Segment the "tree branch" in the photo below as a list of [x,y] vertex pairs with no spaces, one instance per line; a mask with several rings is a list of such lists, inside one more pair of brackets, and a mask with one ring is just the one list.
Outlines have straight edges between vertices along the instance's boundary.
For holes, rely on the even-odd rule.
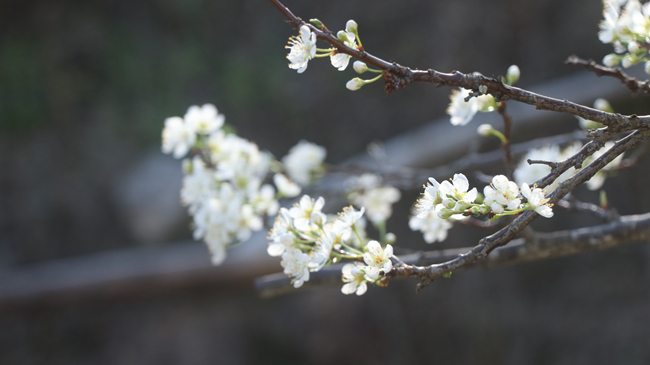
[[575,66],[583,67],[590,71],[594,72],[598,76],[610,76],[618,79],[628,88],[635,93],[642,91],[646,93],[650,93],[650,80],[641,81],[627,74],[619,67],[608,67],[600,65],[591,59],[587,60],[579,58],[575,55],[571,55],[565,62],[565,64]]
[[296,29],[305,24],[315,33],[318,39],[325,41],[337,48],[337,52],[347,54],[379,69],[384,71],[383,75],[387,95],[414,82],[426,82],[455,87],[460,87],[478,92],[479,86],[483,85],[487,87],[487,92],[493,96],[499,101],[512,100],[535,106],[538,110],[543,110],[573,114],[587,120],[599,122],[618,132],[628,131],[636,129],[647,128],[650,124],[650,116],[624,115],[605,112],[565,100],[561,100],[537,94],[529,91],[505,84],[498,79],[484,76],[479,73],[466,74],[456,71],[449,73],[440,72],[433,69],[423,70],[411,69],[395,63],[388,62],[367,52],[362,48],[353,48],[346,45],[325,27],[319,28],[298,18],[285,6],[277,0],[269,0],[285,17]]
[[[505,246],[497,248],[485,259],[466,266],[460,269],[491,269],[516,264],[601,250],[637,242],[647,242],[650,238],[650,213],[645,214],[624,216],[618,221],[596,226],[549,233],[535,233],[528,240],[518,239]],[[470,247],[440,250],[405,255],[400,258],[407,264],[422,266],[448,261],[470,250]],[[256,290],[262,297],[269,297],[295,291],[286,275],[279,273],[258,278],[255,283]],[[311,288],[327,286],[341,286],[341,272],[342,264],[334,264],[310,275],[310,280],[302,287]]]
[[[388,276],[406,276],[429,280],[437,278],[447,273],[452,272],[487,256],[495,249],[505,245],[517,236],[538,214],[533,211],[526,211],[517,217],[511,224],[492,235],[481,239],[476,247],[452,260],[443,263],[431,265],[426,267],[411,265],[396,267],[390,272]],[[619,141],[608,151],[574,176],[561,183],[557,189],[548,196],[548,202],[551,206],[556,203],[577,186],[589,180],[598,171],[626,150],[632,147],[647,137],[650,132],[635,131]],[[602,147],[608,136],[606,132],[586,144],[577,154],[559,164],[548,176],[538,181],[537,185],[544,188],[572,166],[582,162],[587,157]]]

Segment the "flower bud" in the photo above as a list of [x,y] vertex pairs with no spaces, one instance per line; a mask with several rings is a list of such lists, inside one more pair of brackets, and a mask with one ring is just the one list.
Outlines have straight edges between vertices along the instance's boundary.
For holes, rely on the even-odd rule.
[[645,63],[644,69],[646,73],[650,75],[650,61],[649,61]]
[[486,85],[480,85],[478,89],[481,94],[487,94],[488,88]]
[[313,18],[314,19],[310,19],[310,23],[311,23],[320,28],[322,28],[322,23],[319,19]]
[[479,215],[481,214],[481,210],[480,210],[479,206],[474,206],[470,208],[470,212],[475,215]]
[[361,88],[365,83],[365,81],[359,78],[353,78],[346,83],[346,88],[352,91],[355,91]]
[[482,205],[478,208],[480,209],[480,213],[482,214],[486,214],[490,211],[490,207],[485,205]]
[[593,107],[596,109],[608,112],[613,112],[613,109],[610,104],[607,100],[602,98],[599,98],[594,101]]
[[512,85],[518,81],[520,76],[520,70],[517,65],[512,65],[508,68],[506,77],[507,79],[507,83],[508,85]]
[[454,212],[448,209],[444,208],[438,212],[438,215],[440,218],[447,219],[453,215],[454,213]]
[[337,37],[340,41],[345,42],[349,42],[349,38],[348,37],[347,32],[341,30],[337,32]]
[[349,20],[346,24],[346,31],[349,32],[356,33],[357,31],[358,26],[356,22],[353,20]]
[[358,60],[353,63],[353,67],[356,72],[360,74],[364,73],[364,72],[368,71],[368,67],[367,66],[364,62]]
[[613,53],[606,55],[603,59],[603,64],[608,67],[614,67],[618,65],[620,61],[620,57]]
[[386,234],[386,243],[392,245],[396,240],[396,235],[394,233],[390,232]]
[[628,68],[632,66],[633,64],[631,57],[626,56],[622,58],[621,64],[624,68]]
[[639,48],[639,46],[637,42],[633,41],[628,44],[627,49],[629,52],[634,54],[638,52]]
[[481,124],[477,129],[478,134],[482,136],[486,136],[486,137],[490,135],[493,128],[490,124]]

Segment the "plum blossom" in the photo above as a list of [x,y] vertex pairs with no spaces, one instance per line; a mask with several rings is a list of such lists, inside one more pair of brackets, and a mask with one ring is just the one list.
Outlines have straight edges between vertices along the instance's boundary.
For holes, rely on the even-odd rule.
[[290,62],[289,67],[292,69],[296,69],[299,74],[306,70],[308,63],[316,54],[316,34],[311,32],[308,26],[304,25],[300,29],[300,37],[292,36],[289,41],[289,46],[284,47],[290,49],[290,52],[287,56]]
[[165,120],[165,126],[162,132],[162,152],[168,154],[173,153],[174,158],[180,159],[186,155],[194,144],[196,140],[196,131],[190,126],[180,117],[170,117]]
[[386,274],[392,269],[392,263],[390,259],[393,255],[393,249],[391,245],[387,244],[385,249],[382,249],[380,243],[372,239],[366,246],[366,251],[363,256],[364,262],[368,265],[368,269],[366,271],[366,275],[372,279],[374,279],[379,275],[380,271]]
[[432,243],[437,241],[442,242],[447,238],[448,230],[452,227],[452,223],[448,220],[442,218],[437,214],[440,209],[442,209],[442,205],[438,205],[436,209],[431,211],[427,215],[423,217],[419,214],[410,218],[409,223],[410,230],[423,232],[425,242]]
[[293,220],[293,224],[296,229],[303,232],[311,231],[313,224],[326,221],[326,216],[321,211],[325,202],[323,198],[319,197],[316,201],[307,195],[303,195],[299,202],[294,205],[289,211],[289,215]]
[[350,178],[346,183],[348,190],[347,198],[353,204],[357,206],[365,207],[369,220],[376,224],[387,221],[392,214],[392,204],[400,200],[401,194],[399,190],[391,186],[382,186],[380,177],[373,174],[366,173],[358,177]]
[[281,195],[285,197],[291,198],[296,197],[301,191],[301,187],[294,183],[284,175],[279,173],[275,173],[273,180],[275,185]]
[[359,296],[364,294],[367,290],[367,286],[366,281],[364,277],[365,273],[362,265],[358,263],[349,263],[344,265],[342,269],[342,279],[344,283],[345,283],[341,289],[342,293],[348,295],[354,293]]
[[184,117],[184,120],[187,125],[199,134],[209,134],[217,130],[222,127],[225,121],[225,117],[223,114],[219,114],[217,108],[212,104],[205,104],[200,107],[195,105],[189,107]]
[[282,161],[289,176],[292,180],[300,185],[305,186],[310,184],[314,175],[321,167],[326,156],[326,149],[313,143],[302,140],[290,149],[289,154],[283,157]]
[[[349,63],[351,56],[345,53],[339,52],[335,52],[330,56],[331,64],[340,71],[344,71],[347,67]],[[345,34],[343,43],[348,47],[356,49],[357,45],[355,39],[355,34],[351,32],[344,32],[342,31],[338,33],[341,33]]]
[[451,101],[447,109],[447,113],[451,117],[450,121],[452,125],[459,126],[463,126],[470,122],[478,111],[491,111],[495,109],[492,105],[494,98],[488,95],[482,95],[477,97],[473,97],[467,101],[464,100],[470,95],[471,90],[463,89],[457,90],[453,90],[449,97]]
[[492,184],[485,187],[484,192],[485,197],[484,204],[489,206],[494,213],[499,214],[503,213],[504,209],[504,205],[508,209],[513,210],[517,209],[522,200],[518,198],[519,194],[519,189],[515,182],[510,181],[503,175],[498,175],[493,177]]
[[476,187],[469,191],[469,182],[464,174],[455,174],[451,183],[447,179],[440,184],[440,195],[442,199],[442,204],[448,208],[453,208],[458,203],[472,204],[476,199],[478,194]]
[[540,215],[546,218],[550,218],[553,216],[553,212],[551,208],[547,203],[548,199],[546,198],[543,190],[539,188],[534,188],[531,190],[528,184],[524,183],[521,187],[521,192],[523,196],[527,199],[530,206],[532,208]]
[[425,218],[435,209],[436,205],[440,204],[442,200],[440,196],[440,185],[434,178],[430,177],[429,182],[425,188],[422,198],[418,200],[417,205],[416,205],[418,214],[417,215],[418,218]]
[[293,278],[292,283],[295,288],[301,287],[305,282],[309,280],[309,272],[308,265],[310,261],[310,257],[298,249],[292,248],[282,254],[282,258],[281,265],[284,269],[285,274]]

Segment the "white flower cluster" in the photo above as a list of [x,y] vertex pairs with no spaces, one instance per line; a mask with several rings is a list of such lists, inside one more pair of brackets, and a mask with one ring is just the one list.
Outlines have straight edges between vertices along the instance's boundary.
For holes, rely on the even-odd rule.
[[[458,220],[471,215],[489,214],[492,219],[507,215],[513,215],[528,210],[534,210],[539,214],[547,218],[553,217],[553,213],[543,190],[536,188],[531,189],[527,183],[521,184],[521,191],[517,185],[502,175],[498,175],[493,178],[492,183],[484,188],[483,192],[485,197],[482,203],[477,203],[478,193],[476,188],[469,189],[469,180],[462,174],[455,174],[452,180],[439,183],[433,178],[429,178],[429,182],[425,188],[422,198],[418,200],[414,211],[416,215],[409,220],[410,229],[423,232],[425,241],[429,243],[446,239],[448,230],[452,224],[447,220]],[[520,194],[528,201],[522,204]]]
[[642,3],[637,0],[605,0],[603,12],[604,20],[601,20],[599,36],[600,41],[606,44],[613,44],[615,53],[610,54],[604,57],[603,62],[606,66],[613,67],[620,63],[623,67],[627,68],[640,62],[645,62],[645,69],[646,73],[650,74],[650,61],[648,57],[650,38],[650,3]]
[[270,242],[267,251],[272,256],[281,256],[284,273],[291,277],[294,287],[298,288],[309,280],[310,272],[316,272],[331,263],[344,259],[363,260],[366,265],[357,262],[351,266],[347,265],[343,267],[343,293],[348,294],[355,293],[360,296],[367,290],[366,282],[374,282],[378,280],[381,273],[388,273],[392,268],[392,246],[388,244],[384,250],[376,240],[365,243],[365,232],[359,224],[365,212],[363,207],[358,211],[351,206],[344,208],[337,218],[329,222],[327,216],[321,211],[326,201],[321,197],[315,200],[305,194],[291,209],[281,208],[268,237]]
[[348,187],[347,198],[354,206],[365,207],[367,216],[372,223],[376,225],[387,221],[392,214],[392,204],[396,203],[401,198],[401,194],[399,190],[391,186],[383,186],[381,177],[368,173],[359,176],[350,178],[346,183]]
[[[289,45],[285,47],[291,49],[287,57],[290,61],[289,68],[297,70],[299,74],[303,72],[307,69],[308,62],[314,58],[329,57],[332,66],[340,71],[344,71],[349,64],[351,56],[348,54],[336,48],[332,48],[321,50],[316,47],[316,34],[312,32],[309,26],[305,25],[300,27],[300,37],[293,36],[289,40]],[[362,49],[362,47],[358,32],[358,24],[353,20],[349,20],[346,24],[345,30],[337,31],[337,38],[347,47],[353,49]],[[352,79],[346,83],[346,88],[353,91],[358,89],[365,85],[376,81],[382,78],[382,71],[368,68],[366,64],[357,60],[354,64],[354,70],[360,74],[367,72],[372,72],[381,74],[374,78],[366,80],[357,77]],[[312,19],[311,22],[318,27],[322,27],[322,23],[316,19]]]
[[[212,260],[215,265],[222,263],[226,256],[226,249],[233,244],[248,240],[253,232],[263,229],[263,216],[277,214],[279,206],[278,199],[282,197],[294,197],[300,194],[301,188],[281,173],[275,173],[273,180],[275,186],[263,183],[269,176],[272,164],[281,166],[270,153],[260,151],[256,144],[234,134],[228,134],[222,128],[225,119],[211,103],[201,106],[191,106],[183,118],[177,117],[167,118],[162,134],[162,152],[173,153],[175,158],[184,158],[190,151],[195,156],[184,160],[184,175],[181,193],[181,202],[186,205],[193,220],[193,237],[206,242],[212,254]],[[301,140],[283,160],[287,165],[283,167],[291,176],[300,179],[301,184],[310,182],[314,171],[320,169],[326,153],[324,148]]]
[[[538,149],[532,149],[526,154],[517,166],[513,174],[517,184],[521,185],[525,183],[531,184],[546,176],[551,172],[551,168],[547,165],[541,164],[528,164],[527,160],[539,160],[553,162],[559,162],[567,159],[579,152],[582,147],[581,142],[574,142],[561,150],[557,145],[546,146]],[[599,171],[586,184],[587,188],[591,190],[596,190],[602,187],[607,176],[614,171],[619,168],[623,155],[619,156]],[[557,178],[552,184],[546,188],[550,191],[554,191],[560,183],[566,180],[575,174],[576,170],[572,167]],[[613,146],[614,142],[607,142],[604,147],[585,160],[583,165],[587,165],[599,157]]]

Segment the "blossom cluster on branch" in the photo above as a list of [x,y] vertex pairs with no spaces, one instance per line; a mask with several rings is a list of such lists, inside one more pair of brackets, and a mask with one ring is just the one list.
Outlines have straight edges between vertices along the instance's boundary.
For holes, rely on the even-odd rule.
[[[305,23],[277,0],[269,0],[300,33],[290,38],[287,46],[290,69],[303,73],[314,58],[327,58],[338,71],[345,71],[354,57],[353,68],[359,75],[368,72],[379,74],[371,79],[352,78],[345,87],[353,91],[383,78],[387,95],[413,82],[429,82],[459,88],[452,91],[447,112],[454,127],[467,125],[478,112],[498,112],[503,118],[503,131],[485,123],[477,128],[479,135],[499,137],[504,152],[506,172],[484,180],[491,182],[480,191],[461,172],[442,182],[430,177],[421,197],[412,207],[409,228],[421,232],[426,243],[445,241],[454,223],[472,221],[486,227],[503,217],[509,217],[504,228],[480,241],[477,246],[453,259],[424,267],[405,263],[393,253],[398,238],[387,230],[386,224],[393,213],[392,205],[402,197],[399,190],[384,183],[381,174],[366,172],[346,180],[344,196],[350,204],[334,216],[324,211],[325,199],[304,195],[291,206],[281,207],[280,198],[297,198],[304,187],[315,183],[326,172],[324,148],[303,140],[291,149],[288,155],[278,160],[255,144],[228,131],[225,119],[212,104],[190,107],[184,117],[167,118],[162,135],[162,151],[184,159],[184,176],[181,199],[193,216],[194,239],[203,239],[211,250],[214,264],[222,263],[227,248],[248,238],[270,222],[264,217],[277,215],[268,234],[268,255],[281,258],[281,266],[295,288],[303,286],[314,273],[329,265],[341,263],[342,293],[364,295],[369,284],[384,285],[394,276],[417,277],[423,287],[437,277],[444,276],[488,255],[495,249],[508,244],[538,215],[547,218],[554,217],[554,208],[580,206],[580,210],[609,217],[601,200],[601,207],[565,199],[574,188],[584,183],[591,190],[601,189],[606,177],[621,169],[624,152],[650,136],[649,117],[617,114],[606,100],[598,99],[592,108],[530,92],[513,86],[521,76],[520,68],[512,64],[504,77],[489,78],[480,74],[442,73],[435,70],[414,70],[378,58],[368,53],[361,43],[358,24],[353,20],[347,22],[344,30],[332,34],[318,18]],[[515,163],[510,147],[512,118],[506,111],[509,100],[535,105],[539,109],[574,114],[592,140],[583,145],[580,141],[563,146],[551,145],[530,149],[519,163]],[[604,19],[600,25],[600,41],[614,44],[616,53],[606,56],[603,62],[611,68],[621,62],[624,67],[646,61],[646,72],[650,73],[650,5],[634,0],[604,0]],[[377,229],[378,237],[373,240],[365,229],[368,221]],[[326,48],[317,47],[318,40],[328,43]],[[611,140],[624,132],[628,134],[618,141]]]

